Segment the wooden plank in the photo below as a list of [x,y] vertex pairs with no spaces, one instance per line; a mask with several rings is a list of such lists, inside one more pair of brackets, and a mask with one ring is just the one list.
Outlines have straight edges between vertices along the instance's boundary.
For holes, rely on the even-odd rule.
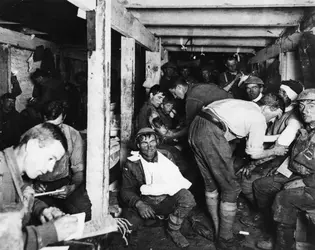
[[292,9],[288,8],[272,8],[262,9],[258,8],[252,9],[244,8],[246,9],[163,9],[163,11],[156,9],[143,9],[131,10],[131,12],[135,17],[139,19],[141,23],[145,25],[156,26],[212,26],[246,26],[244,27],[263,26],[267,27],[274,26],[291,26],[298,25],[300,20],[304,14],[304,8],[296,8]]
[[84,11],[90,11],[95,9],[96,5],[96,0],[66,0],[79,8]]
[[[259,38],[192,38],[191,43],[189,40],[188,45],[192,44],[195,46],[224,46],[245,47],[264,47],[271,44],[273,41],[273,39]],[[163,38],[162,39],[162,44],[163,46],[170,45],[181,45],[182,42],[184,45],[189,38],[182,37],[180,38],[165,37]]]
[[257,53],[254,57],[249,60],[249,63],[255,63],[262,62],[279,55],[279,53],[294,50],[299,43],[300,40],[303,33],[295,33],[285,38],[279,40],[277,44],[274,44],[263,49],[257,52]]
[[[200,52],[217,53],[236,53],[238,50],[240,54],[241,53],[255,53],[255,50],[252,48],[247,48],[241,47],[243,48],[231,47],[204,47],[198,46],[200,47],[194,46],[192,47],[187,47],[187,51],[190,52]],[[181,46],[164,46],[165,49],[169,51],[183,51],[181,48]]]
[[[88,116],[87,139],[87,182],[86,180],[87,189],[92,205],[92,219],[97,219],[106,216],[108,213],[109,187],[110,146],[109,148],[110,136],[110,96],[111,42],[111,29],[110,25],[111,15],[111,1],[102,0],[98,0],[97,6],[95,12],[95,24],[91,23],[92,18],[88,18],[89,15],[93,15],[93,12],[87,12],[87,38],[93,37],[95,31],[95,38],[96,50],[88,52]],[[95,27],[95,30],[91,30],[90,27]]]
[[30,50],[35,50],[37,46],[43,45],[46,48],[51,48],[52,50],[56,50],[57,48],[55,44],[49,41],[44,40],[39,38],[34,37],[36,38],[31,39],[31,36],[22,34],[18,32],[3,28],[0,27],[0,43],[9,44],[13,46]]
[[9,85],[10,86],[8,83],[10,78],[10,64],[9,66],[10,60],[10,49],[7,45],[7,47],[3,46],[0,46],[0,80],[1,78],[0,87],[0,96],[10,91]]
[[255,7],[263,7],[267,8],[274,7],[308,7],[315,6],[315,0],[276,0],[278,1],[270,0],[244,0],[240,1],[236,0],[196,0],[192,1],[172,0],[149,0],[151,1],[143,0],[119,0],[126,5],[127,8],[191,8],[232,8]]
[[148,26],[147,28],[154,34],[160,37],[166,36],[167,37],[171,36],[173,37],[177,36],[180,37],[279,37],[284,28],[282,27],[271,27],[267,28],[263,27],[252,28],[242,27],[243,28],[237,27],[232,28],[226,27],[217,28],[215,27],[180,27],[182,26],[174,27],[162,27]]
[[128,152],[128,148],[127,146],[132,136],[133,132],[134,102],[135,76],[135,40],[132,38],[128,38],[122,37],[121,40],[121,99],[121,121],[120,119],[121,127],[121,134],[120,142],[121,140],[120,159],[120,163],[122,167],[126,160]]
[[148,90],[153,86],[157,84],[159,84],[161,73],[161,56],[160,52],[154,52],[146,51],[146,79],[143,85],[143,87],[144,87]]
[[158,51],[158,39],[149,31],[145,28],[143,24],[128,11],[126,9],[123,5],[119,4],[116,0],[112,0],[112,28],[125,36],[133,38],[139,43],[148,49],[152,51]]

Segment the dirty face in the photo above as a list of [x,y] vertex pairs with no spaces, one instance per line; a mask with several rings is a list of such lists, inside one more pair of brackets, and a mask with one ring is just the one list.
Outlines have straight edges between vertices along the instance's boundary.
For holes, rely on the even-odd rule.
[[186,94],[183,86],[182,85],[178,85],[173,89],[168,90],[173,94],[174,98],[180,99],[184,99],[185,98],[185,94]]
[[290,105],[291,103],[291,101],[286,92],[286,91],[280,88],[278,93],[281,98],[282,98],[284,102],[286,107]]
[[186,78],[190,75],[190,70],[187,68],[183,68],[180,72],[183,77]]
[[155,135],[153,134],[152,134],[145,136],[141,137],[138,145],[140,152],[141,155],[145,158],[149,160],[152,160],[156,154],[157,152],[157,140]]
[[236,60],[228,60],[226,64],[227,69],[228,67],[229,72],[235,72],[236,70],[237,64]]
[[164,103],[166,104],[162,104],[161,106],[165,114],[170,114],[170,112],[171,112],[173,108],[173,104],[171,103]]
[[315,122],[315,100],[304,100],[299,102],[299,110],[301,114],[302,118],[305,123],[311,123]]
[[202,73],[202,77],[204,81],[205,82],[209,82],[211,73],[207,70],[203,70]]
[[251,100],[251,101],[257,98],[262,91],[262,87],[260,85],[256,84],[247,84],[246,86],[246,90],[249,100]]
[[26,151],[24,160],[23,164],[25,173],[27,174],[29,178],[34,179],[40,175],[44,174],[48,172],[52,172],[55,165],[56,161],[60,160],[63,155],[64,155],[65,151],[60,141],[56,140],[52,140],[44,146],[40,146],[40,142],[36,139],[32,139],[28,141],[26,147]]
[[162,92],[158,92],[158,93],[154,95],[151,92],[150,97],[150,101],[153,106],[157,108],[160,107],[161,103],[162,104],[164,98],[164,94]]
[[15,100],[13,99],[7,98],[3,100],[3,107],[2,107],[4,112],[7,113],[8,113],[14,110],[15,108]]

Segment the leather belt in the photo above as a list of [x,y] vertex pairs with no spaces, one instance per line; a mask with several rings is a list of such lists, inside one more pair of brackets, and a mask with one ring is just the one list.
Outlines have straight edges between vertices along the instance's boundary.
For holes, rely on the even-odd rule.
[[207,110],[207,112],[201,110],[198,115],[199,116],[209,121],[215,125],[220,129],[225,132],[226,132],[226,127],[224,123],[218,118],[217,118],[214,113],[209,110]]

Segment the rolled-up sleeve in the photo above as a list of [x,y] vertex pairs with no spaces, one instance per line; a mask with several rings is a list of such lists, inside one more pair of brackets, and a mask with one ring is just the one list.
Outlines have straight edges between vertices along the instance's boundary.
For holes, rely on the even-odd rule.
[[277,141],[278,144],[284,146],[290,146],[290,145],[295,139],[298,132],[301,127],[301,123],[298,120],[294,119],[290,119],[286,127],[283,132],[279,135],[279,137]]
[[255,158],[255,156],[260,155],[263,151],[264,150],[263,146],[266,129],[267,128],[266,123],[263,117],[252,117],[251,123],[247,125],[249,128],[248,138],[247,139],[245,152],[249,155]]

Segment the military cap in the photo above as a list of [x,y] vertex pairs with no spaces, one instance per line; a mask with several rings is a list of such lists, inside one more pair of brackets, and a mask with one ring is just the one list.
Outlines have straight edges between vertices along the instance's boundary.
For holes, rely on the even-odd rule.
[[245,85],[249,84],[253,84],[264,85],[264,83],[259,77],[253,76],[252,75],[248,77],[244,82]]
[[310,100],[315,100],[315,88],[309,88],[311,89],[307,89],[300,93],[297,99],[297,101]]

